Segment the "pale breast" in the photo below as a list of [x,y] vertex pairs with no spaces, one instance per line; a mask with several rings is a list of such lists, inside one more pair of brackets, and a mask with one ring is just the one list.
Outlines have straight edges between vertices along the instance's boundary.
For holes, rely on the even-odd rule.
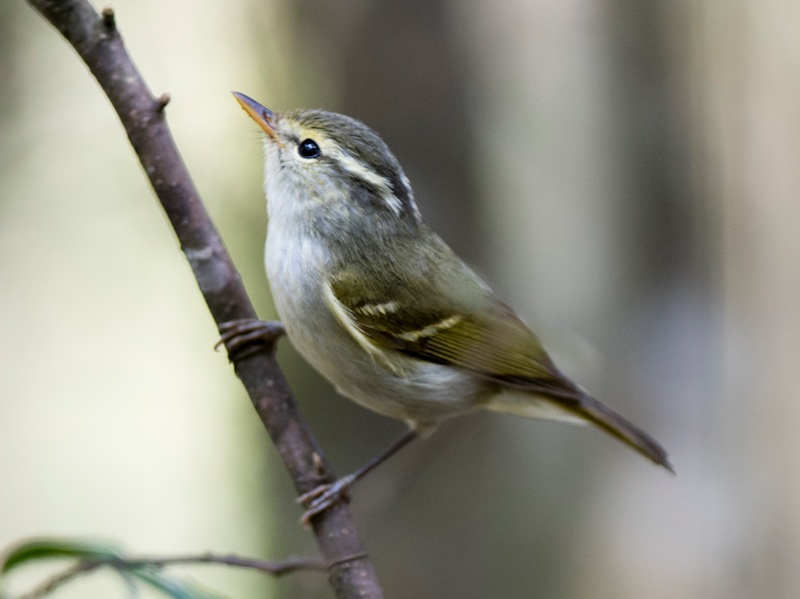
[[270,229],[266,246],[266,266],[277,311],[292,343],[301,355],[345,396],[373,411],[402,420],[429,423],[469,411],[484,404],[494,392],[484,380],[466,371],[405,356],[394,356],[392,362],[399,365],[397,371],[390,370],[370,356],[345,330],[330,311],[324,296],[327,250],[316,241],[308,238],[298,242],[299,237],[288,243],[284,231]]

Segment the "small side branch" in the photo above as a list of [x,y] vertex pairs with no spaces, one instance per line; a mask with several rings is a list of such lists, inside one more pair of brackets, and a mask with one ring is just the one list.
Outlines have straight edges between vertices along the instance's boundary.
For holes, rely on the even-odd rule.
[[321,559],[314,557],[292,557],[282,561],[270,561],[231,555],[202,554],[204,555],[192,555],[157,557],[118,558],[106,560],[107,564],[120,569],[150,566],[151,567],[162,567],[174,565],[201,564],[218,564],[259,571],[277,576],[281,576],[300,570],[326,570],[326,565]]
[[19,597],[19,599],[40,599],[77,577],[92,572],[101,567],[109,567],[121,572],[145,568],[161,568],[172,565],[217,564],[260,571],[277,577],[300,570],[312,570],[321,571],[325,569],[325,565],[319,558],[296,557],[281,561],[268,561],[231,555],[204,554],[167,557],[134,557],[128,558],[113,556],[80,560],[75,564],[49,579],[28,593]]

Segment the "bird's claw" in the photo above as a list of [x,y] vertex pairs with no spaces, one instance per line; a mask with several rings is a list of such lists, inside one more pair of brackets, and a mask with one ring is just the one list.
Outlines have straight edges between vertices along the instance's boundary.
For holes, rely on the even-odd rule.
[[356,482],[357,478],[352,475],[348,475],[339,479],[332,483],[321,484],[310,491],[299,496],[296,501],[306,507],[306,511],[302,515],[300,520],[303,525],[309,525],[312,518],[341,501],[349,501],[349,497],[347,494],[348,489]]
[[226,347],[231,361],[239,360],[265,349],[269,349],[279,337],[285,334],[285,330],[282,324],[276,321],[263,321],[252,319],[238,319],[219,324],[220,338],[213,348],[218,349],[222,346]]

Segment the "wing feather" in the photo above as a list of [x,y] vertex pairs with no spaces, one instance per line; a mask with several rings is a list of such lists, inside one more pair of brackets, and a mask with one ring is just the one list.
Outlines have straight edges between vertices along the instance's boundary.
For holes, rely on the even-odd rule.
[[539,392],[565,397],[575,396],[577,389],[558,371],[535,335],[506,305],[480,288],[479,303],[455,302],[432,289],[426,290],[425,302],[413,301],[401,286],[377,285],[355,292],[348,273],[341,273],[326,283],[326,297],[332,310],[345,329],[374,359],[392,350],[422,360],[459,367],[509,386],[530,389],[532,384]]

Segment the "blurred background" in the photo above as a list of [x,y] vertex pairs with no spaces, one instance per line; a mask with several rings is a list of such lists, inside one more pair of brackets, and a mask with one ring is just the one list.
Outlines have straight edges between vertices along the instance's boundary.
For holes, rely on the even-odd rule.
[[[274,108],[321,107],[360,117],[383,135],[407,170],[426,218],[537,330],[564,371],[661,440],[678,470],[674,478],[593,429],[480,413],[447,423],[432,438],[406,450],[356,488],[352,507],[388,597],[733,598],[800,596],[800,469],[798,366],[800,362],[800,4],[773,0],[708,1],[560,0],[253,1],[119,0],[113,3],[128,47],[153,92],[173,94],[167,113],[175,139],[263,317],[275,317],[261,264],[265,225],[260,134],[228,93],[239,90]],[[184,259],[107,100],[71,48],[25,2],[0,2],[0,482],[0,547],[36,534],[114,539],[139,554],[231,552],[275,559],[315,551],[311,536],[298,526],[292,488],[224,354],[211,351],[218,335]],[[283,342],[279,354],[303,410],[340,475],[354,469],[401,434],[403,425],[366,412],[334,394]],[[207,566],[178,572],[233,597],[331,597],[323,574],[297,574],[277,581],[252,573]],[[112,575],[76,581],[56,597],[123,597],[125,589]],[[46,572],[33,568],[14,578],[11,591],[27,589]]]

